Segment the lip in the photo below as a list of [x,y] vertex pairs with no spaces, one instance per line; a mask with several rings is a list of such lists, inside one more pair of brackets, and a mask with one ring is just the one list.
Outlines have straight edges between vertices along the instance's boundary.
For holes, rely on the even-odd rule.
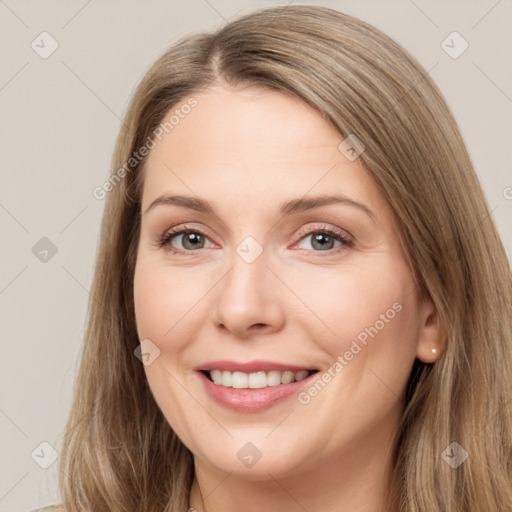
[[247,362],[240,362],[225,360],[218,360],[205,363],[195,368],[196,371],[201,371],[205,370],[209,371],[214,370],[229,371],[233,372],[237,371],[247,373],[262,371],[268,372],[269,371],[290,371],[297,372],[303,370],[319,370],[316,368],[295,365],[291,364],[260,360],[255,360]]
[[202,366],[196,370],[196,374],[201,382],[206,394],[219,405],[238,412],[259,412],[267,410],[293,396],[297,396],[301,389],[310,385],[318,371],[316,371],[301,381],[262,388],[252,388],[244,389],[225,387],[210,381],[203,371],[214,369],[233,371],[242,371],[249,373],[256,371],[264,371],[262,368],[270,368],[266,371],[276,370],[281,371],[289,370],[294,371],[307,370],[308,368],[276,363],[263,365],[259,362],[253,362],[240,365],[231,363],[223,368],[219,366],[219,362],[215,362],[214,368],[206,368]]

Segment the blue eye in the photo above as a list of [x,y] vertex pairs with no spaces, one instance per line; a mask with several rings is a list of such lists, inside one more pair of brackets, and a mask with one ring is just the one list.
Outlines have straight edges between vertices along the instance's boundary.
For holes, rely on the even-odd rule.
[[[204,241],[208,239],[205,235],[198,231],[194,230],[181,230],[179,231],[169,232],[163,237],[159,244],[161,247],[168,246],[171,251],[177,253],[188,252],[204,248]],[[182,247],[186,250],[175,250],[175,249],[171,242],[174,238],[178,238],[182,236]]]
[[353,245],[352,242],[342,235],[332,230],[328,229],[322,229],[311,232],[307,235],[302,238],[301,237],[301,241],[309,238],[312,240],[310,242],[313,247],[319,248],[319,251],[331,251],[336,248],[332,246],[336,242],[340,242],[336,249],[342,248]]
[[[171,252],[175,254],[186,254],[193,255],[198,250],[205,248],[205,241],[209,241],[208,237],[200,231],[193,229],[181,229],[177,228],[166,233],[158,242],[158,246],[162,248],[166,247]],[[347,237],[342,233],[327,227],[323,227],[313,230],[311,230],[301,237],[300,242],[309,238],[311,238],[312,252],[324,252],[330,255],[340,252],[354,245],[353,241]],[[172,242],[174,238],[181,238],[182,249],[176,247]],[[335,242],[339,242],[339,246],[334,247]]]

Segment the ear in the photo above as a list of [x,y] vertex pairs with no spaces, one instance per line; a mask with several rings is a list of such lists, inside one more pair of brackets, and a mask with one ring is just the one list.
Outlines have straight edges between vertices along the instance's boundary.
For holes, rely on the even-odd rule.
[[441,324],[436,307],[431,299],[424,299],[420,305],[419,318],[420,322],[418,336],[416,351],[416,357],[426,363],[432,363],[436,361],[444,351],[446,347],[446,337],[445,332]]

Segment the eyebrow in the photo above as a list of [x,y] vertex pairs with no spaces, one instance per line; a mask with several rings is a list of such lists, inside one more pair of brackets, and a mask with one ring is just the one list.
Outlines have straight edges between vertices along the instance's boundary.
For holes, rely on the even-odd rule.
[[[374,213],[365,205],[342,195],[323,195],[317,197],[293,199],[282,204],[280,208],[280,213],[285,216],[300,213],[315,208],[327,205],[336,204],[343,204],[355,207],[359,209],[368,215],[375,224],[376,220]],[[200,212],[210,214],[215,214],[215,210],[212,204],[206,200],[189,196],[177,195],[164,195],[155,199],[146,210],[145,214],[157,206],[172,205],[190,209]]]

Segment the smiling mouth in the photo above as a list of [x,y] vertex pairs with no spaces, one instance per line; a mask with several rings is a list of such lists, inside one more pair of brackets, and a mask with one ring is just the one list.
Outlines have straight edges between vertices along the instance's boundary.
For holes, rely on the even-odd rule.
[[313,374],[318,372],[318,370],[282,371],[275,370],[266,372],[262,371],[248,373],[237,371],[205,370],[201,370],[208,380],[219,386],[237,389],[260,389],[268,387],[272,387],[301,381]]

